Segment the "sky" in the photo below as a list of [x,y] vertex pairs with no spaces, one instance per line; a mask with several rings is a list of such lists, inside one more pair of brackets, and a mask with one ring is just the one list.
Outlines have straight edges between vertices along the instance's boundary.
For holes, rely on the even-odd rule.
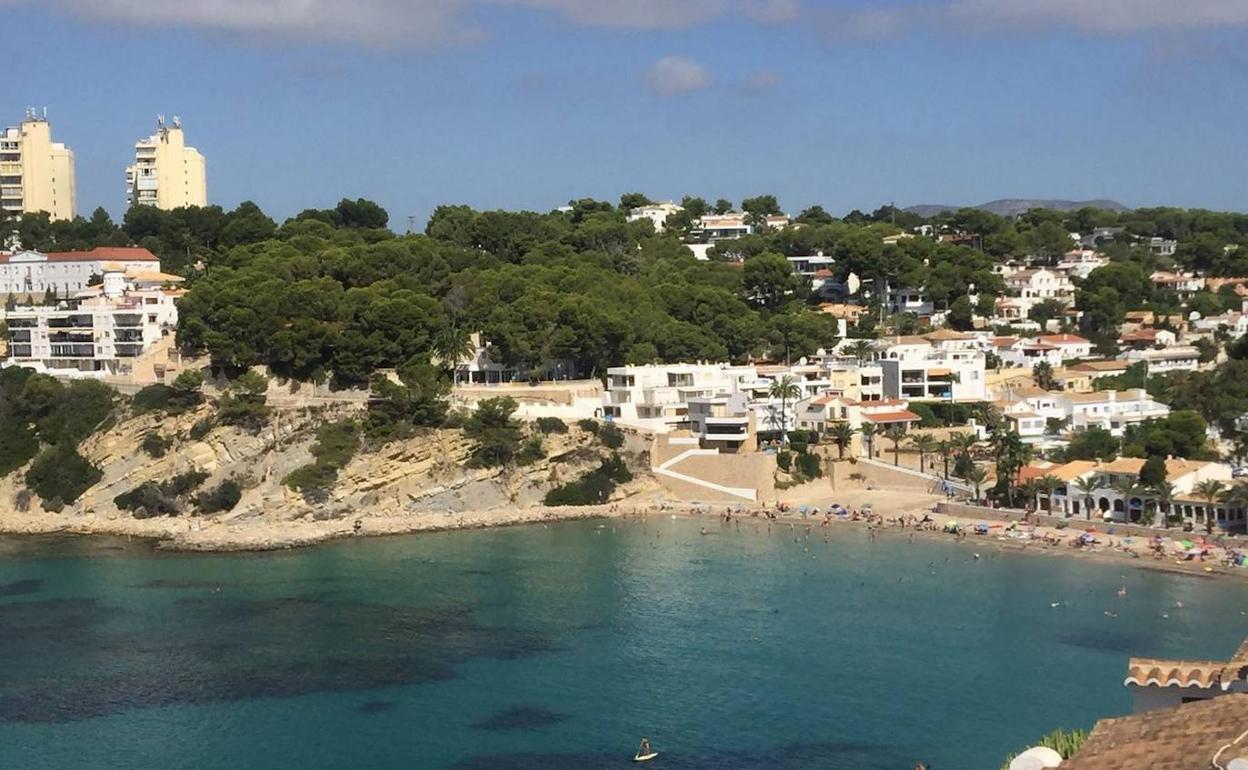
[[389,209],[393,228],[420,227],[439,203],[545,211],[582,196],[613,200],[638,190],[655,199],[742,197],[772,192],[790,212],[818,203],[835,214],[887,204],[974,204],[1001,197],[1115,199],[1129,206],[1178,205],[1240,211],[1248,207],[1248,0],[158,0],[0,0],[8,40],[25,40],[26,53],[11,56],[0,89],[0,125],[17,124],[27,106],[47,107],[55,138],[75,150],[79,212],[103,206],[118,217],[125,207],[124,171],[137,140],[153,133],[156,115],[181,116],[189,142],[207,157],[210,202],[228,208],[251,199],[279,220],[308,207],[330,207],[344,196],[372,198]]

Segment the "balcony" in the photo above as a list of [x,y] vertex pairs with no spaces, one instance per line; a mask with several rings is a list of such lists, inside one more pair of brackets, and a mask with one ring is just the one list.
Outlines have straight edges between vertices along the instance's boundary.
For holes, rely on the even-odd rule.
[[71,316],[48,318],[47,323],[48,328],[93,328],[93,317],[90,315],[69,315]]
[[118,314],[114,316],[114,325],[118,327],[142,327],[142,314]]
[[8,328],[12,329],[21,328],[35,328],[38,326],[38,322],[36,318],[22,317],[11,317],[7,319]]
[[118,329],[114,336],[115,340],[120,343],[132,342],[143,343],[143,333],[141,329]]
[[31,358],[31,345],[11,345],[9,349],[9,355],[13,358]]
[[51,353],[52,357],[70,358],[93,358],[95,354],[95,350],[94,345],[88,344],[53,344],[51,347]]
[[120,358],[131,357],[137,357],[143,353],[143,344],[115,344],[115,350],[116,356]]
[[10,332],[9,339],[11,343],[30,343],[31,339],[31,332],[27,329],[22,329],[20,330],[11,330]]
[[[85,344],[94,344],[94,333],[90,331],[85,332],[57,332],[49,334],[49,342],[54,343]],[[29,331],[25,333],[29,336]]]

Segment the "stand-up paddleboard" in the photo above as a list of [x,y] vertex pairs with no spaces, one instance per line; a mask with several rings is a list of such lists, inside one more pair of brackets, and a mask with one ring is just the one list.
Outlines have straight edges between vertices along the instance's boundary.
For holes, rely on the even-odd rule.
[[653,752],[653,751],[647,754],[637,754],[634,758],[634,762],[646,762],[654,759],[660,754],[657,752]]

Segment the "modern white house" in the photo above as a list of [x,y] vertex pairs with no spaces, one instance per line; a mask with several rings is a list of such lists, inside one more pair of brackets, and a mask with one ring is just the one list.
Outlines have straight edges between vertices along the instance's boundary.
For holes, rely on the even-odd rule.
[[1065,273],[1070,276],[1085,278],[1095,269],[1108,264],[1109,260],[1102,254],[1093,249],[1077,248],[1065,254],[1061,260],[1055,265],[1055,270]]
[[1142,388],[1122,391],[1100,391],[1089,393],[1062,392],[1054,394],[1072,430],[1085,430],[1091,428],[1100,428],[1108,431],[1115,436],[1122,436],[1128,425],[1152,419],[1162,419],[1170,414],[1170,407],[1154,400]]
[[105,376],[131,373],[133,362],[176,329],[178,319],[176,301],[185,291],[174,287],[182,278],[157,273],[137,274],[122,270],[120,265],[110,265],[103,270],[102,285],[86,288],[53,306],[21,307],[7,313],[9,364],[72,376]]
[[658,432],[664,432],[690,427],[689,403],[691,399],[710,398],[748,392],[757,385],[760,379],[756,367],[709,363],[694,364],[634,365],[608,368],[607,387],[603,397],[604,417],[624,424]]
[[690,433],[699,440],[700,447],[704,449],[716,449],[724,453],[736,453],[756,448],[757,429],[755,412],[751,407],[748,396],[744,393],[739,392],[729,395],[692,397],[686,402]]
[[754,233],[753,225],[747,224],[745,215],[740,213],[730,213],[725,215],[709,214],[700,218],[701,235],[704,242],[713,244],[721,240],[727,240],[739,238]]
[[655,232],[663,232],[668,218],[684,210],[682,206],[670,201],[632,208],[626,218],[630,222],[646,219],[650,220],[653,224]]

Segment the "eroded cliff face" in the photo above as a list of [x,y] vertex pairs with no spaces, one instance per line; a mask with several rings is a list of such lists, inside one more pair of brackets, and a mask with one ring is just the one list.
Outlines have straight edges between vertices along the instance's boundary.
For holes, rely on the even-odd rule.
[[[63,511],[64,515],[103,519],[130,518],[131,512],[118,510],[112,499],[146,482],[161,482],[194,469],[210,474],[200,489],[208,489],[232,477],[244,487],[242,498],[232,511],[213,515],[219,521],[239,521],[252,518],[276,522],[305,519],[322,520],[421,512],[456,512],[539,505],[547,491],[594,468],[608,452],[590,435],[571,425],[568,433],[543,436],[546,458],[524,467],[473,469],[466,467],[472,443],[457,429],[440,429],[373,449],[361,449],[338,475],[338,480],[325,502],[311,502],[281,482],[287,474],[314,460],[310,451],[318,427],[327,422],[360,415],[359,407],[351,405],[275,411],[270,423],[256,435],[232,426],[217,427],[200,439],[189,438],[193,425],[214,413],[211,405],[178,416],[144,415],[126,417],[82,443],[80,452],[103,470],[103,478]],[[165,455],[155,459],[139,449],[145,436],[153,431],[173,442]],[[23,486],[24,469],[0,481],[0,500],[13,501]],[[616,493],[621,496],[651,488],[650,479],[642,478]],[[42,501],[32,499],[31,510],[38,511]],[[632,463],[639,472],[644,463]]]

